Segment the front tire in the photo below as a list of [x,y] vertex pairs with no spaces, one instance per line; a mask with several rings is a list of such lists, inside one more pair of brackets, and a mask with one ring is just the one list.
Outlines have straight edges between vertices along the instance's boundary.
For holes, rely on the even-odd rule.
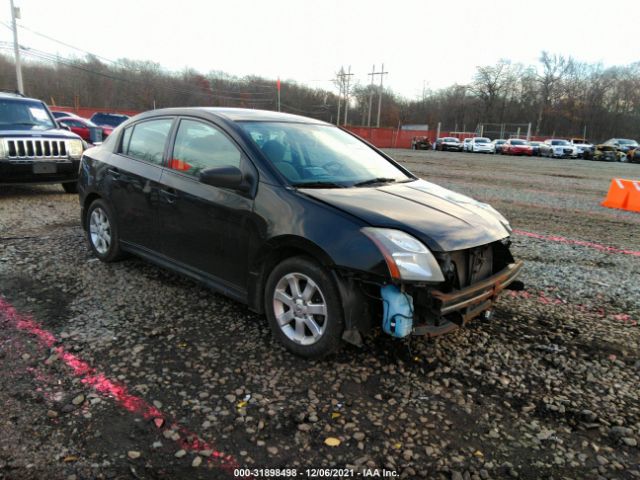
[[344,327],[344,314],[337,288],[328,271],[307,257],[293,257],[284,260],[274,268],[267,281],[265,291],[265,311],[274,337],[290,351],[297,355],[308,358],[320,358],[337,350],[342,344],[341,337]]
[[107,203],[100,199],[98,199],[91,204],[87,212],[86,223],[87,240],[92,253],[100,260],[107,263],[116,261],[123,256],[120,246],[117,226],[111,210]]

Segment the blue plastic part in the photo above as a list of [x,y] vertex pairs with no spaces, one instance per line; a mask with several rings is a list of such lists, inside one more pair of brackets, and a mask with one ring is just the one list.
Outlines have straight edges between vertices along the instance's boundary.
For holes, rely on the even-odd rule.
[[411,334],[413,323],[413,300],[411,296],[401,291],[394,285],[387,285],[380,288],[383,301],[383,328],[384,332],[394,337],[401,338],[405,337]]

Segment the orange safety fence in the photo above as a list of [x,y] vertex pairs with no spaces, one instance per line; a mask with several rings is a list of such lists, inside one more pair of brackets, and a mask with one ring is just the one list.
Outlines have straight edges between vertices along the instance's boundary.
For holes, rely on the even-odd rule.
[[94,113],[99,112],[113,113],[124,114],[130,116],[136,115],[142,112],[135,110],[112,109],[110,108],[84,107],[77,107],[79,108],[64,106],[50,106],[50,111],[59,111],[70,112],[80,116],[81,117],[89,119]]
[[606,199],[601,204],[602,206],[630,211],[640,212],[640,180],[612,179]]
[[[437,130],[408,130],[399,128],[383,127],[344,126],[345,129],[357,135],[375,146],[379,148],[411,148],[412,139],[415,137],[427,137],[431,143],[435,142],[437,135]],[[94,113],[99,112],[117,113],[132,116],[142,112],[137,110],[90,107],[50,106],[51,111],[62,111],[74,113],[82,117],[89,119]],[[444,137],[452,136],[461,139],[475,136],[475,134],[469,133],[464,133],[442,130],[439,136]],[[548,137],[537,137],[531,136],[529,140],[543,140]]]

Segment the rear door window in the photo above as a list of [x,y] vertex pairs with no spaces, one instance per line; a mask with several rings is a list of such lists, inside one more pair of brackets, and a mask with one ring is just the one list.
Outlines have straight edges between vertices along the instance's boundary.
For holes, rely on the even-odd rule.
[[174,119],[169,118],[164,118],[162,119],[145,121],[134,125],[126,129],[123,136],[122,153],[128,156],[136,159],[146,161],[158,165],[162,165],[167,140]]

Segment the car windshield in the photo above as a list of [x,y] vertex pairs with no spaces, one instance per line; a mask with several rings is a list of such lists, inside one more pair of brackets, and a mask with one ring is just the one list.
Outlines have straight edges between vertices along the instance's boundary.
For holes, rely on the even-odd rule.
[[99,125],[105,125],[113,127],[117,127],[126,120],[129,118],[123,115],[101,114],[95,114],[91,117],[91,121]]
[[554,140],[550,143],[553,145],[570,145],[568,141],[564,140]]
[[511,140],[511,144],[514,145],[526,145],[527,143],[525,141],[521,140]]
[[443,138],[443,141],[448,142],[454,142],[459,143],[459,139],[452,137],[447,137]]
[[19,99],[21,100],[0,99],[0,125],[3,129],[26,130],[44,130],[55,129],[56,125],[44,105],[38,101]]
[[476,138],[475,141],[475,143],[490,143],[490,139],[486,138]]
[[635,146],[639,144],[634,140],[624,139],[619,139],[618,142],[619,144],[624,145],[630,145]]
[[372,185],[414,180],[369,146],[355,137],[333,126],[313,124],[269,122],[237,122],[267,158],[292,185],[302,187],[326,187],[333,188]]

